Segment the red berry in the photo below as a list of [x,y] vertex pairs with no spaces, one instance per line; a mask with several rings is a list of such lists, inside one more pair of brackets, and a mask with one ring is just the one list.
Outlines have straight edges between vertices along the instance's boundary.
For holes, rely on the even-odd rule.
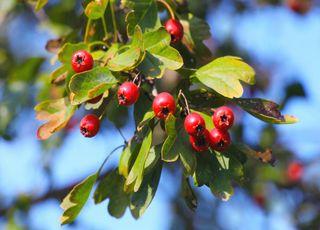
[[217,129],[221,129],[226,130],[232,127],[234,120],[234,115],[233,110],[226,106],[222,106],[215,110],[214,114],[212,118],[214,125]]
[[103,94],[100,95],[87,101],[89,103],[94,104],[98,103],[101,99],[103,95]]
[[80,131],[83,136],[87,137],[91,137],[95,136],[98,132],[100,127],[100,122],[99,118],[95,115],[93,114],[89,114],[82,119],[80,123]]
[[190,136],[190,142],[194,150],[200,153],[205,151],[208,150],[210,141],[210,134],[208,130],[206,129],[204,129],[203,134],[199,136]]
[[119,105],[128,106],[132,105],[133,104],[138,100],[140,92],[138,86],[136,85],[132,82],[126,82],[121,85],[120,86],[118,90],[118,99]]
[[165,28],[171,36],[171,44],[174,44],[181,40],[183,37],[183,33],[184,33],[182,24],[181,24],[179,20],[171,19],[169,19],[165,24]]
[[261,207],[264,207],[265,203],[265,196],[261,194],[255,194],[257,195],[253,195],[255,196],[253,197],[257,205]]
[[205,122],[202,116],[199,114],[195,112],[188,114],[187,117],[185,119],[184,123],[184,127],[186,131],[189,135],[196,136],[200,136],[204,131],[206,127]]
[[211,130],[210,135],[210,144],[211,148],[217,151],[222,151],[226,150],[229,146],[231,142],[230,136],[228,132],[228,131],[215,128]]
[[174,97],[170,94],[166,92],[162,92],[155,97],[153,101],[152,107],[156,117],[157,117],[162,120],[166,119],[169,114],[169,113],[174,114],[175,112],[176,107]]
[[287,175],[289,179],[290,180],[294,182],[298,182],[301,178],[303,174],[304,168],[304,166],[300,163],[296,161],[290,163],[287,170]]
[[311,1],[309,0],[287,0],[287,5],[289,9],[290,9],[294,12],[300,14],[304,14],[308,12],[310,10],[311,6]]
[[72,60],[71,62],[73,70],[77,73],[87,71],[93,68],[93,58],[91,55],[91,54],[84,50],[77,50],[72,56]]

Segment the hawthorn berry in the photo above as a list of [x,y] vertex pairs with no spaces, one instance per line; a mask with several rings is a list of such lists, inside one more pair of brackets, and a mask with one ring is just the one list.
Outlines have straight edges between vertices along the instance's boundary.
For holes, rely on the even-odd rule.
[[199,113],[193,112],[189,114],[188,114],[184,122],[184,127],[186,131],[189,135],[195,136],[199,136],[203,133],[206,128],[205,122],[203,118]]
[[308,12],[310,10],[311,6],[311,1],[309,0],[287,0],[287,2],[286,2],[289,9],[296,13],[300,14],[304,14]]
[[287,169],[287,175],[290,181],[297,182],[300,180],[303,174],[304,168],[304,166],[300,163],[296,161],[290,163]]
[[81,120],[80,125],[80,131],[82,135],[89,138],[95,136],[98,132],[100,128],[100,121],[98,117],[97,116],[93,114],[88,114],[90,115],[87,115]]
[[169,19],[165,24],[165,28],[171,36],[171,44],[174,44],[178,42],[183,38],[183,34],[184,32],[183,27],[179,20],[171,19]]
[[154,98],[152,105],[153,110],[155,114],[155,116],[162,120],[165,120],[170,113],[173,114],[175,113],[176,107],[174,98],[171,94],[166,92],[163,92],[159,94]]
[[93,62],[94,64],[93,58],[91,54],[84,50],[77,50],[72,56],[72,58],[71,62],[73,70],[77,73],[87,71],[93,68]]
[[227,149],[230,145],[231,141],[230,135],[229,135],[228,131],[215,128],[211,130],[210,135],[210,144],[211,148],[217,151],[223,151]]
[[124,82],[118,89],[118,101],[119,105],[128,106],[132,105],[133,104],[138,100],[140,92],[138,86],[132,82]]
[[95,104],[100,101],[103,95],[103,94],[100,95],[87,101],[88,103]]
[[222,106],[215,110],[214,114],[212,118],[214,125],[217,129],[221,129],[226,130],[232,127],[234,120],[234,115],[233,110],[226,106]]
[[194,150],[200,153],[205,151],[208,150],[210,142],[210,134],[208,130],[206,129],[204,129],[203,134],[199,136],[190,136],[190,142]]

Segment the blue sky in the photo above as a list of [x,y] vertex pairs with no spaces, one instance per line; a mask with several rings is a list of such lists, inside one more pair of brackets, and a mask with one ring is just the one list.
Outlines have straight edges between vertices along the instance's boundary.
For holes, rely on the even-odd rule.
[[[308,161],[319,155],[320,136],[316,134],[320,127],[317,114],[320,109],[320,99],[319,80],[320,68],[318,54],[320,50],[320,16],[318,8],[303,18],[294,14],[283,8],[264,7],[240,17],[234,17],[226,11],[222,13],[209,16],[209,22],[216,40],[222,39],[230,34],[234,33],[239,46],[245,49],[261,63],[266,63],[276,61],[281,64],[274,71],[273,83],[267,95],[262,96],[279,102],[283,93],[279,90],[287,83],[297,79],[302,81],[308,93],[308,100],[297,99],[288,105],[284,112],[296,115],[300,119],[300,123],[293,125],[277,126],[281,134],[280,141],[289,144],[300,159]],[[0,188],[9,202],[13,194],[29,193],[38,194],[47,189],[48,181],[38,165],[45,156],[40,151],[39,144],[34,135],[38,122],[34,121],[34,114],[28,114],[29,124],[23,127],[19,137],[13,142],[5,142],[0,139]],[[53,173],[54,185],[59,187],[76,180],[83,178],[97,170],[107,153],[122,142],[121,136],[117,135],[116,129],[108,130],[92,139],[84,139],[76,128],[68,138],[60,151],[53,155]],[[159,190],[153,202],[143,217],[137,221],[133,219],[128,211],[120,221],[111,217],[107,213],[106,203],[95,207],[91,199],[78,217],[81,223],[91,229],[125,229],[129,227],[133,229],[152,227],[152,229],[168,229],[170,217],[170,199],[176,191],[168,176],[162,175]],[[287,212],[287,204],[281,201],[281,196],[274,205],[271,213],[267,215],[254,205],[251,200],[241,190],[237,190],[236,195],[231,201],[223,204],[220,208],[219,216],[226,229],[239,229],[235,226],[245,226],[249,229],[257,229],[268,224],[270,229],[294,229],[291,218]],[[8,33],[12,40],[11,48],[14,52],[22,50],[22,55],[32,54],[49,56],[43,48],[47,39],[55,36],[42,29],[36,28],[26,23],[21,18],[12,22]],[[31,208],[31,222],[34,229],[42,229],[44,225],[49,230],[59,229],[59,217],[62,212],[57,201],[49,201]],[[257,129],[262,128],[262,122],[248,116],[245,121],[251,127],[247,131],[248,138],[257,139]],[[129,138],[132,134],[132,125],[124,129],[125,136]],[[119,157],[119,152],[108,164],[116,163]],[[28,33],[18,29],[23,24]],[[246,205],[246,212],[241,212],[244,205]],[[61,229],[73,229],[70,225]],[[28,36],[21,40],[22,35]]]

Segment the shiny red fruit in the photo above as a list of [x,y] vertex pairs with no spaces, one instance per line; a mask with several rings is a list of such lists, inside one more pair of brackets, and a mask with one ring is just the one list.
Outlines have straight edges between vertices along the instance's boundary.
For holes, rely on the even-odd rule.
[[199,113],[193,112],[186,116],[184,123],[184,127],[186,131],[189,135],[195,136],[199,136],[203,133],[206,128],[205,122],[203,118]]
[[101,99],[103,95],[103,94],[100,95],[87,101],[89,103],[94,104],[98,103]]
[[91,137],[95,136],[98,132],[100,128],[100,122],[99,118],[95,115],[94,114],[90,114],[88,115],[87,115],[81,120],[80,125],[80,131],[83,136],[87,137]]
[[212,118],[214,125],[217,129],[221,129],[226,130],[232,127],[232,126],[234,122],[234,115],[233,110],[226,106],[222,106],[215,110],[214,114]]
[[166,119],[167,117],[170,113],[173,114],[175,113],[176,107],[174,98],[171,94],[166,92],[162,92],[155,97],[153,101],[152,107],[156,117],[157,117],[162,120]]
[[165,28],[171,36],[171,44],[174,44],[180,41],[183,37],[184,31],[183,32],[183,27],[179,20],[171,19],[169,19],[165,24]]
[[210,135],[210,144],[211,148],[217,151],[223,151],[227,149],[230,145],[231,141],[228,131],[215,128],[211,130]]
[[120,86],[118,90],[118,99],[119,105],[128,106],[132,105],[133,104],[138,100],[140,92],[138,86],[132,82],[126,82],[121,85]]
[[287,171],[287,175],[289,179],[290,180],[294,182],[298,182],[302,177],[304,169],[304,166],[300,163],[296,161],[293,162],[289,164]]
[[210,141],[210,135],[208,130],[206,129],[204,129],[203,134],[199,136],[190,136],[190,142],[194,150],[200,153],[205,151],[208,150]]
[[77,73],[87,71],[93,68],[93,62],[94,64],[93,58],[91,55],[91,54],[84,50],[78,50],[72,55],[72,59],[71,62],[73,70]]

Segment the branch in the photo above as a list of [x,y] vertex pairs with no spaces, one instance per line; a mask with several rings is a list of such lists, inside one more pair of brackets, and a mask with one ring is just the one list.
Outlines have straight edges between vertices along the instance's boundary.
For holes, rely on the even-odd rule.
[[[34,205],[45,201],[51,199],[56,199],[60,201],[71,191],[74,186],[80,183],[83,179],[82,179],[65,187],[56,189],[52,189],[48,191],[44,194],[40,196],[36,197],[34,197],[30,196],[30,200],[28,202],[28,206],[30,207]],[[20,200],[16,198],[15,202],[14,202],[9,206],[1,208],[0,209],[0,217],[4,217],[13,207],[18,206]],[[97,181],[99,181],[103,178],[107,176],[111,171],[112,170],[108,170],[106,171],[100,175]]]

